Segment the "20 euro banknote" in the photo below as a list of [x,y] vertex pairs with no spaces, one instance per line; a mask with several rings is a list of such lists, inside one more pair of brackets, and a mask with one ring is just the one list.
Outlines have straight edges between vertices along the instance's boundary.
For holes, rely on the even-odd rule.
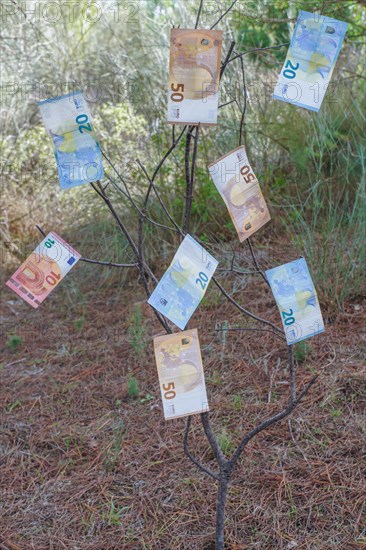
[[168,103],[168,122],[173,123],[212,125],[217,124],[217,118],[219,97],[220,61],[222,42],[222,31],[213,30],[183,29],[171,29],[170,42],[170,57]]
[[218,261],[211,255],[189,235],[186,235],[176,253],[170,266],[161,279],[148,300],[148,303],[180,328],[184,329],[203,297],[210,281],[218,265]]
[[315,111],[319,111],[331,78],[344,38],[348,24],[344,22],[317,14],[300,10],[298,18],[284,65],[275,88],[274,98]]
[[232,220],[234,224],[240,240],[242,242],[249,237],[271,219],[269,212],[258,182],[249,163],[244,146],[241,146],[225,155],[209,166],[209,172],[229,211]]
[[209,410],[200,348],[197,329],[193,329],[175,334],[165,335],[154,339],[154,349],[162,398],[165,420],[205,412]]
[[267,278],[269,282],[280,312],[288,344],[292,344],[320,333],[324,332],[324,325],[316,291],[309,272],[307,264],[304,257],[294,261],[274,268],[266,271]]
[[42,118],[47,131],[53,140],[56,160],[61,188],[65,189],[87,183],[93,182],[103,177],[103,170],[101,149],[95,135],[88,106],[81,92],[74,92],[70,94],[39,102]]
[[53,289],[54,289],[81,257],[79,253],[75,250],[54,232],[50,232],[21,266],[17,270],[11,278],[5,284],[36,309],[41,304]]

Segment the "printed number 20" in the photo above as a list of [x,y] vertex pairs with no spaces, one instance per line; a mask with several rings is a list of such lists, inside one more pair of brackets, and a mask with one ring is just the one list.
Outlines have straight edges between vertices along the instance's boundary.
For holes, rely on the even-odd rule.
[[199,278],[196,279],[196,284],[199,284],[203,290],[206,288],[208,280],[208,276],[203,272],[200,272],[199,274]]
[[76,117],[76,121],[79,126],[79,132],[82,133],[83,133],[83,129],[87,129],[86,130],[91,132],[92,131],[92,127],[90,123],[86,122],[88,121],[88,117],[86,114],[82,114]]
[[287,326],[289,326],[295,323],[295,318],[291,315],[293,315],[293,311],[290,307],[290,309],[289,313],[282,311],[282,316],[284,320],[284,324]]
[[283,74],[285,77],[286,78],[291,79],[295,78],[296,74],[296,72],[295,72],[299,67],[299,63],[296,64],[296,66],[293,65],[290,60],[288,60],[285,65],[286,69]]

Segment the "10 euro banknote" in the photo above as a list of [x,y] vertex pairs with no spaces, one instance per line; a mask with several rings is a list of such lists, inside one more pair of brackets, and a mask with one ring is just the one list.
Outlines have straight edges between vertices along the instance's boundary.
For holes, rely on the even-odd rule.
[[159,282],[147,302],[181,329],[184,329],[203,297],[210,281],[218,265],[218,261],[211,255],[189,235],[186,235],[175,255],[171,264]]
[[270,215],[258,182],[249,163],[244,146],[241,146],[222,157],[209,166],[209,171],[215,185],[222,197],[227,207],[241,242],[248,238],[270,220]]
[[38,307],[65,276],[81,257],[79,253],[75,250],[54,232],[50,232],[34,251],[7,282],[6,285],[14,291],[34,308]]
[[348,25],[344,22],[317,14],[300,10],[296,25],[284,65],[275,88],[274,98],[315,111],[319,111],[332,75],[344,38]]
[[70,94],[39,102],[42,118],[47,131],[53,141],[61,189],[65,189],[87,183],[97,181],[103,177],[103,170],[101,149],[95,135],[88,106],[81,92],[75,92]]
[[280,312],[288,344],[292,344],[313,336],[320,333],[324,332],[324,325],[316,291],[309,272],[307,264],[304,257],[294,261],[274,268],[266,271],[266,275],[270,285]]
[[154,349],[162,398],[165,420],[205,412],[209,410],[208,406],[204,375],[197,329],[177,333],[154,338]]
[[171,29],[170,42],[170,57],[168,103],[168,122],[196,125],[198,124],[207,125],[217,124],[217,118],[219,97],[220,61],[222,42],[222,31],[213,30],[183,29]]

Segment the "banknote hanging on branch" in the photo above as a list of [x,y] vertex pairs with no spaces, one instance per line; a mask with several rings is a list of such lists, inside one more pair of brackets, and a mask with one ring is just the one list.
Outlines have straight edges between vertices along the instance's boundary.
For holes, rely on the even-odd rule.
[[170,57],[168,103],[168,122],[196,125],[217,125],[217,118],[219,98],[220,62],[222,43],[222,31],[212,30],[186,29],[172,29],[170,37]]
[[241,242],[249,237],[271,219],[269,212],[257,179],[249,163],[244,146],[240,146],[209,165],[209,171],[215,185],[222,197],[227,207]]
[[54,232],[50,232],[7,282],[6,285],[14,291],[34,308],[38,307],[78,261],[81,257],[79,253],[75,250]]
[[304,257],[294,261],[271,269],[266,271],[266,275],[270,285],[280,312],[288,345],[292,344],[324,332],[324,325],[316,291]]
[[42,118],[47,131],[53,141],[61,189],[66,189],[86,183],[95,182],[104,176],[101,150],[93,128],[90,112],[86,101],[83,96],[82,92],[74,92],[66,95],[39,102]]
[[210,281],[218,265],[218,261],[211,255],[189,235],[186,235],[176,253],[170,266],[161,279],[148,300],[149,304],[166,317],[181,329],[184,329],[203,297]]
[[200,347],[197,330],[195,329],[154,338],[154,349],[162,398],[165,420],[209,411]]
[[275,87],[274,98],[315,111],[319,111],[330,81],[347,29],[348,24],[344,22],[317,14],[300,10],[299,15],[291,41],[285,62]]

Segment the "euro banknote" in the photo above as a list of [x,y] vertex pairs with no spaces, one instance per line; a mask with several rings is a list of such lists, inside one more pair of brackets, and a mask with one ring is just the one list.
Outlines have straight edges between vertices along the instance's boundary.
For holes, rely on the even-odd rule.
[[166,317],[181,329],[184,329],[203,297],[210,281],[218,265],[218,261],[212,256],[199,244],[189,235],[186,235],[176,253],[170,266],[161,279],[148,300],[149,304]]
[[222,31],[213,30],[183,29],[171,29],[170,42],[170,57],[168,103],[168,122],[173,123],[212,125],[217,124],[217,118],[219,97],[220,63],[222,40]]
[[81,257],[79,253],[75,250],[54,232],[50,232],[7,282],[5,284],[36,309],[41,304],[50,293],[54,289]]
[[316,291],[304,257],[294,261],[274,268],[266,271],[266,274],[280,312],[288,344],[292,344],[313,336],[320,333],[324,332],[324,325]]
[[74,92],[70,94],[39,102],[42,118],[47,131],[53,141],[61,189],[65,189],[87,183],[93,182],[103,177],[103,170],[101,150],[94,131],[90,113],[87,103],[84,98],[82,92]]
[[176,333],[154,338],[154,349],[162,398],[165,420],[205,412],[209,410],[200,348],[197,329]]
[[344,22],[317,14],[301,10],[295,28],[285,62],[275,87],[274,98],[315,111],[319,111],[330,81],[347,29],[348,24]]
[[210,165],[209,166],[209,171],[216,187],[221,195],[227,207],[241,242],[249,237],[271,219],[268,209],[256,177],[249,163],[244,146],[241,146],[225,155]]

